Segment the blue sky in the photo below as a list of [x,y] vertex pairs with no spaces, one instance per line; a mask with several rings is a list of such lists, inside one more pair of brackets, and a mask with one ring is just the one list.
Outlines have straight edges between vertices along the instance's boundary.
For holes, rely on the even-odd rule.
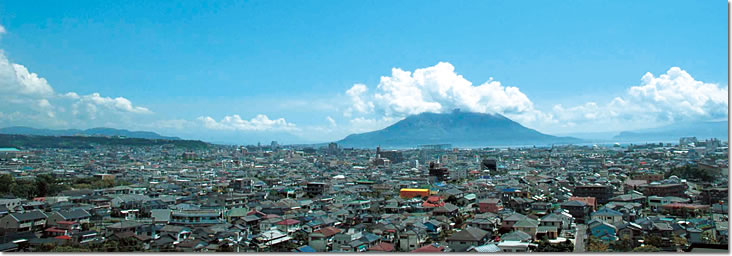
[[[353,132],[382,128],[407,115],[424,111],[438,112],[456,106],[482,112],[498,112],[542,132],[561,134],[590,130],[607,131],[658,126],[686,120],[720,119],[727,116],[727,3],[719,1],[293,1],[199,2],[172,3],[157,1],[0,1],[0,23],[4,28],[0,43],[6,62],[24,66],[30,74],[43,78],[53,93],[42,96],[26,94],[14,98],[15,104],[0,105],[0,126],[28,125],[52,128],[85,128],[101,126],[158,131],[164,134],[226,142],[252,143],[275,139],[291,143],[337,140]],[[436,74],[426,79],[393,83],[388,91],[381,77],[394,77],[393,68],[408,72]],[[407,105],[398,87],[420,90],[422,97]],[[442,95],[438,89],[461,83],[461,78],[472,84]],[[367,89],[356,98],[346,92],[361,83]],[[639,91],[666,86],[649,94],[629,93],[634,85]],[[6,81],[6,91],[26,87],[19,78],[16,86]],[[482,98],[470,102],[461,95],[477,94]],[[490,80],[501,83],[472,91]],[[617,112],[635,107],[652,111]],[[509,87],[517,88],[521,94],[494,93],[510,91]],[[115,101],[119,96],[129,101],[130,107]],[[9,64],[8,73],[19,74],[17,67]],[[650,72],[654,78],[645,82],[640,79]],[[72,111],[74,104],[88,115]],[[687,100],[688,108],[673,106]],[[79,98],[61,96],[73,91]],[[360,99],[366,108],[354,108]],[[626,105],[612,104],[617,97]],[[689,95],[686,90],[696,91],[699,95]],[[724,100],[715,96],[724,92]]]

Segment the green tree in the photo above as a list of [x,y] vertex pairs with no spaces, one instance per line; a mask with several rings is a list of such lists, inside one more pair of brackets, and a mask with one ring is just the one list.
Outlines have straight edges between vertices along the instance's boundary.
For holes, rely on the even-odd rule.
[[298,231],[293,234],[293,239],[296,240],[297,240],[298,244],[301,245],[305,244],[308,240],[308,238],[309,238],[307,233],[303,231]]
[[59,246],[52,249],[48,252],[91,252],[91,250],[89,248],[77,247],[65,245],[63,246]]
[[119,248],[121,252],[137,252],[142,251],[144,250],[143,245],[140,241],[133,237],[128,237],[119,240]]
[[224,243],[217,248],[216,252],[235,252],[235,250],[234,246],[230,246],[228,243]]
[[56,195],[65,189],[67,189],[67,186],[59,184],[61,182],[51,175],[47,174],[42,174],[37,176],[35,180],[36,190],[37,196],[54,196]]
[[37,252],[49,252],[53,250],[57,247],[56,244],[52,243],[44,243],[37,247],[34,251]]
[[632,239],[627,235],[623,235],[619,240],[615,241],[612,243],[612,247],[613,251],[620,252],[627,252],[632,251],[634,247]]
[[17,197],[29,199],[34,198],[37,194],[37,187],[34,181],[32,181],[25,179],[17,179],[14,183],[10,184],[10,190],[13,195]]
[[714,233],[714,229],[704,231],[701,235],[701,239],[704,241],[709,244],[719,244],[719,243]]
[[50,194],[49,192],[50,192],[52,186],[55,182],[55,178],[53,176],[45,174],[41,174],[36,177],[36,181],[35,181],[37,189],[37,195],[40,196],[46,196]]
[[128,237],[121,239],[117,240],[109,239],[111,240],[106,240],[102,243],[96,244],[91,247],[91,251],[100,252],[139,252],[144,250],[143,245],[140,241],[133,237]]
[[539,242],[536,251],[539,252],[571,252],[574,250],[574,246],[571,241],[568,240],[560,243],[554,244],[550,243],[548,239],[546,238],[545,238],[540,241]]
[[680,248],[685,248],[688,242],[687,239],[684,238],[677,235],[674,235],[672,241],[674,245]]
[[634,252],[659,252],[661,251],[658,247],[651,245],[644,245],[631,250]]
[[586,246],[587,251],[594,252],[607,252],[609,248],[608,244],[605,243],[593,236],[589,236],[587,247]]
[[0,184],[5,184],[1,186],[0,187],[0,195],[4,195],[10,193],[11,193],[11,184],[15,183],[14,182],[14,178],[9,174],[4,174],[0,176]]
[[663,242],[662,238],[656,235],[648,235],[644,237],[644,244],[647,245],[651,245],[655,247],[661,247],[663,246]]

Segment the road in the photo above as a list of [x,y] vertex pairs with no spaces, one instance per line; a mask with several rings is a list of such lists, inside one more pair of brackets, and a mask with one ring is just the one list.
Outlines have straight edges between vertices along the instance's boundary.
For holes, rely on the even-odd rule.
[[585,240],[587,235],[586,232],[586,225],[582,224],[578,224],[576,228],[575,241],[574,252],[581,252],[579,253],[585,252]]

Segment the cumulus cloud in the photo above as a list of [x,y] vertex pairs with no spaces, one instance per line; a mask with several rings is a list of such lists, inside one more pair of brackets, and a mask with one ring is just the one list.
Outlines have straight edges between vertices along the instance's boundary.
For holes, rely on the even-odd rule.
[[646,73],[641,79],[640,85],[630,87],[622,97],[617,97],[603,105],[591,102],[571,107],[565,107],[561,105],[554,106],[553,110],[557,119],[566,126],[579,126],[603,130],[626,130],[630,127],[635,128],[645,128],[682,121],[691,121],[723,119],[727,117],[728,111],[728,87],[722,87],[718,84],[708,83],[696,80],[687,72],[678,67],[672,67],[665,73],[657,77],[650,73]]
[[34,73],[29,72],[27,68],[19,64],[11,63],[2,51],[0,51],[0,92],[5,95],[15,95],[27,97],[38,98],[53,96],[55,92],[45,79]]
[[238,115],[225,116],[222,120],[218,121],[211,117],[207,116],[198,117],[198,121],[202,123],[205,128],[215,130],[226,130],[249,131],[293,131],[298,130],[295,124],[287,122],[284,118],[280,118],[273,120],[269,119],[266,115],[260,114],[250,120],[244,120]]
[[476,86],[462,76],[456,73],[454,66],[446,62],[441,62],[434,66],[417,70],[413,73],[396,68],[392,70],[392,77],[382,77],[377,88],[378,92],[374,94],[374,102],[385,110],[388,115],[396,115],[405,114],[410,115],[425,112],[447,112],[457,108],[483,113],[497,113],[518,114],[533,110],[533,103],[517,87],[503,86],[500,82],[491,80]]
[[92,94],[81,97],[78,103],[85,103],[94,105],[99,106],[103,106],[109,109],[112,109],[117,111],[134,113],[143,114],[147,114],[152,113],[150,110],[144,107],[134,106],[132,104],[128,99],[121,97],[112,98],[110,97],[103,97],[98,93],[92,93]]
[[351,107],[347,108],[343,116],[350,117],[354,111],[358,113],[364,114],[372,112],[374,108],[373,102],[368,102],[363,99],[364,95],[369,89],[363,84],[355,84],[352,88],[346,91],[346,93],[349,97],[352,102]]
[[648,73],[642,77],[640,85],[629,87],[623,96],[613,98],[606,103],[588,102],[573,106],[556,105],[549,109],[537,109],[529,98],[517,87],[504,85],[492,78],[482,84],[476,85],[455,72],[455,68],[450,63],[441,62],[436,65],[411,72],[394,67],[390,76],[383,76],[373,92],[369,92],[369,88],[362,84],[356,84],[346,92],[351,104],[344,112],[344,116],[352,118],[350,122],[353,131],[364,131],[380,129],[406,116],[426,112],[445,113],[457,108],[467,111],[483,113],[496,113],[504,115],[526,126],[547,132],[585,131],[589,129],[600,131],[616,131],[660,126],[680,121],[709,120],[726,118],[728,111],[728,87],[696,80],[687,72],[678,67],[672,67],[664,74],[658,76]]
[[351,117],[354,113],[363,115],[352,118],[353,124],[382,123],[384,119],[368,119],[365,115],[373,112],[377,115],[388,117],[388,120],[397,120],[405,116],[427,112],[442,113],[449,112],[457,108],[467,111],[483,113],[497,113],[528,122],[550,123],[554,122],[551,114],[543,113],[535,109],[531,100],[516,87],[503,85],[498,81],[490,80],[476,86],[470,81],[455,72],[455,67],[448,62],[440,62],[434,66],[418,69],[412,72],[393,67],[391,76],[382,76],[374,93],[369,95],[367,86],[360,84],[356,84],[346,92],[351,101],[351,106],[344,112],[344,116]]
[[64,128],[72,124],[79,126],[113,125],[125,120],[129,121],[133,115],[153,113],[149,109],[134,105],[128,99],[121,97],[112,98],[101,96],[98,92],[87,95],[80,95],[74,92],[57,93],[45,78],[31,71],[23,65],[11,62],[0,49],[0,107],[6,114],[0,117],[0,125],[28,125],[32,126]]
[[687,119],[688,118],[708,117],[713,118],[727,116],[728,110],[728,88],[720,88],[719,85],[695,80],[690,74],[678,67],[672,67],[665,73],[656,78],[650,73],[646,73],[641,79],[642,85],[631,87],[628,92],[630,101],[637,104],[651,107],[654,112],[665,112],[673,118]]

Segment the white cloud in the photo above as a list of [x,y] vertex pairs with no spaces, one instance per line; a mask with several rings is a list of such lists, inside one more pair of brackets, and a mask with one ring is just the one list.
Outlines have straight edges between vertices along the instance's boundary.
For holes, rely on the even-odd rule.
[[533,110],[533,103],[517,87],[503,86],[500,82],[491,80],[477,86],[455,72],[455,68],[449,63],[441,62],[434,66],[417,70],[413,73],[396,68],[392,70],[392,77],[382,77],[373,98],[376,105],[382,107],[388,115],[410,115],[425,112],[448,112],[458,108],[474,112],[487,113],[506,113],[517,114]]
[[0,51],[0,93],[7,95],[20,95],[20,96],[37,98],[53,96],[54,92],[52,88],[45,79],[38,76],[37,74],[29,72],[27,68],[21,65],[12,63],[8,60],[3,51]]
[[630,87],[624,96],[615,98],[603,106],[593,102],[567,108],[561,105],[554,106],[553,111],[557,119],[563,124],[573,124],[580,127],[603,131],[614,131],[653,127],[681,121],[689,121],[723,119],[727,117],[728,109],[728,87],[721,87],[717,84],[707,83],[695,80],[689,73],[678,67],[672,67],[666,73],[656,77],[650,73],[646,73],[641,79],[641,85]]
[[153,113],[148,109],[143,107],[139,107],[133,106],[131,102],[127,99],[122,97],[113,98],[109,97],[103,97],[98,93],[91,93],[93,94],[82,96],[80,102],[94,103],[92,104],[98,106],[103,106],[109,109],[112,109],[117,111],[134,113],[143,114],[148,114]]
[[265,115],[260,114],[250,120],[244,120],[238,115],[225,116],[222,120],[218,121],[208,116],[198,118],[198,121],[202,123],[205,128],[213,130],[228,130],[251,131],[294,131],[298,130],[295,124],[287,122],[284,118],[280,118],[272,120]]
[[337,125],[336,121],[333,118],[329,116],[326,117],[326,118],[328,121],[331,127],[336,127]]
[[[441,62],[437,65],[415,70],[414,73],[393,67],[391,76],[382,76],[374,94],[367,94],[368,88],[362,84],[356,84],[345,93],[350,97],[351,105],[343,114],[347,117],[353,117],[351,124],[370,124],[379,123],[384,126],[384,119],[377,116],[388,117],[388,120],[396,121],[406,116],[427,112],[442,113],[449,112],[457,108],[467,111],[483,113],[498,113],[520,121],[547,124],[556,122],[551,114],[543,113],[535,109],[533,103],[517,87],[505,86],[499,82],[492,79],[482,84],[476,86],[470,81],[455,72],[454,66],[446,62]],[[377,119],[368,116],[373,111]],[[354,113],[361,115],[354,117]]]
[[656,78],[650,73],[646,73],[641,79],[642,85],[631,87],[628,92],[628,99],[634,103],[651,107],[657,111],[670,113],[673,118],[679,118],[683,119],[690,118],[727,116],[728,108],[728,88],[720,88],[718,84],[705,83],[694,79],[690,74],[678,67],[672,67],[665,73]]
[[133,105],[128,99],[121,97],[104,97],[97,93],[81,96],[74,92],[57,93],[46,79],[28,70],[25,66],[11,62],[0,49],[0,108],[7,114],[0,118],[0,125],[24,125],[57,128],[68,128],[71,123],[77,127],[108,125],[121,126],[131,123],[131,115],[146,114],[152,113],[149,109]]
[[411,72],[393,68],[391,76],[383,76],[372,94],[364,84],[356,84],[346,92],[350,100],[350,106],[343,114],[351,119],[351,130],[358,131],[381,129],[406,116],[426,112],[445,113],[457,108],[467,111],[483,113],[499,113],[524,125],[545,132],[560,132],[593,130],[598,131],[619,131],[633,129],[655,127],[680,121],[709,120],[726,119],[728,111],[728,87],[695,80],[690,74],[678,67],[672,67],[666,73],[656,77],[652,74],[648,73],[643,76],[640,85],[629,87],[625,95],[614,98],[606,104],[590,102],[574,106],[555,105],[552,109],[541,110],[536,108],[530,99],[516,87],[503,85],[491,78],[486,82],[476,86],[470,81],[458,74],[450,63],[441,62],[436,65]]
[[364,114],[372,112],[374,108],[373,102],[368,102],[362,99],[363,95],[369,90],[364,84],[355,84],[352,88],[346,91],[346,93],[350,98],[352,102],[352,106],[346,109],[343,116],[349,117],[353,115],[351,114],[355,111],[359,113]]

